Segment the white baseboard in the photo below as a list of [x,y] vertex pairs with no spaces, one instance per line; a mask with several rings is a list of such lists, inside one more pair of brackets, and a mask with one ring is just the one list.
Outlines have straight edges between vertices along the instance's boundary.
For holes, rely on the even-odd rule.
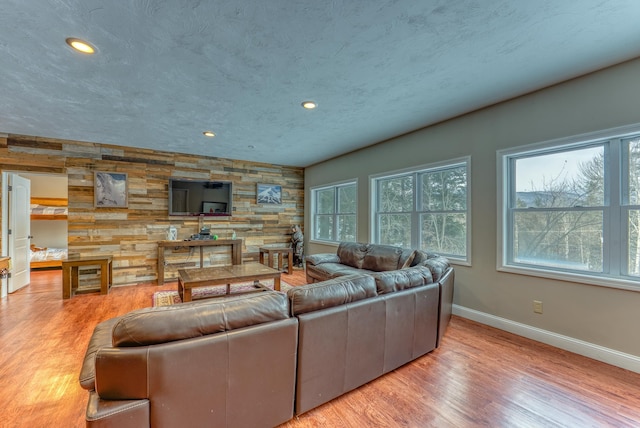
[[635,372],[640,373],[640,357],[615,350],[545,330],[534,327],[454,304],[452,310],[453,314],[465,318],[534,340],[565,350]]

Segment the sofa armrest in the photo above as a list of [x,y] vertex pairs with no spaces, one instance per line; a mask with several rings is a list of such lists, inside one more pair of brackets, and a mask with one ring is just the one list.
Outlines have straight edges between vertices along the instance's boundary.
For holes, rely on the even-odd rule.
[[318,254],[306,256],[305,260],[307,264],[318,265],[324,263],[340,263],[340,260],[337,254],[327,253],[321,253],[323,254]]
[[150,405],[149,400],[120,400],[116,401],[106,400],[102,400],[95,391],[91,391],[86,411],[86,424],[87,428],[105,428],[109,427],[120,428],[140,428],[149,426]]
[[84,358],[79,378],[80,385],[85,389],[90,391],[95,389],[95,354],[101,349],[107,347],[111,347],[112,341],[112,330],[114,325],[119,321],[120,317],[116,317],[100,323],[95,327],[87,348]]
[[448,267],[438,282],[440,287],[439,306],[438,335],[436,347],[440,347],[439,346],[450,321],[452,314],[452,309],[454,289],[455,272],[453,268]]
[[112,400],[149,399],[148,382],[148,346],[143,347],[115,348],[102,348],[95,355],[95,389],[101,399]]

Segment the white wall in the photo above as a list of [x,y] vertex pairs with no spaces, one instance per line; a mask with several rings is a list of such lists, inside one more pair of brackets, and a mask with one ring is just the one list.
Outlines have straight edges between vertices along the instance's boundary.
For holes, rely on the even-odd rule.
[[[358,178],[358,241],[369,241],[369,175],[471,155],[472,221],[472,267],[457,266],[454,301],[461,312],[482,314],[487,319],[505,320],[533,331],[538,329],[565,339],[573,339],[627,355],[640,357],[639,325],[640,321],[640,292],[622,290],[500,272],[496,270],[497,191],[496,174],[496,150],[508,148],[627,125],[640,123],[640,63],[639,59],[432,126],[308,168],[305,172],[305,200],[311,200],[309,188],[342,180]],[[307,253],[334,252],[336,248],[307,242]],[[310,204],[305,205],[305,238],[310,239]],[[544,301],[544,314],[533,314],[532,305],[533,299]]]
[[31,182],[31,197],[55,198],[68,199],[68,179],[66,175],[36,174],[19,173],[19,175],[29,179]]
[[31,220],[31,234],[33,237],[30,243],[38,247],[55,248],[62,248],[66,249],[68,245],[67,234],[68,236],[68,225],[67,220]]

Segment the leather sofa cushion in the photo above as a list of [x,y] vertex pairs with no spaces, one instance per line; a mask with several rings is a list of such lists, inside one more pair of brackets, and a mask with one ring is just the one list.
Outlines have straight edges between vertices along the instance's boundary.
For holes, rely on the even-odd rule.
[[377,296],[375,280],[370,275],[360,274],[352,274],[325,281],[291,288],[287,293],[290,302],[291,314],[293,316],[322,309],[328,308]]
[[283,293],[266,291],[247,295],[210,299],[199,302],[192,302],[168,306],[148,308],[133,311],[121,317],[113,327],[112,338],[113,347],[138,346],[169,342],[189,338],[202,336],[282,319],[289,318],[287,297]]
[[402,254],[402,249],[398,247],[383,245],[369,245],[361,267],[375,272],[395,270],[398,266],[399,260]]
[[337,252],[339,259],[340,264],[342,264],[353,267],[359,269],[363,269],[363,261],[367,253],[368,245],[363,243],[349,242],[342,242],[339,246]]
[[442,276],[445,272],[450,266],[450,264],[447,258],[437,254],[427,253],[423,251],[416,251],[416,255],[412,263],[412,266],[424,266],[428,267],[431,271],[433,278],[435,282],[439,281]]
[[338,258],[337,254],[325,253],[320,253],[322,254],[309,255],[305,257],[306,264],[315,265],[323,264],[328,263],[340,263],[340,259]]
[[413,268],[374,273],[370,275],[375,279],[377,291],[379,295],[390,293],[397,291],[432,283],[433,281],[431,272],[427,267],[421,266]]

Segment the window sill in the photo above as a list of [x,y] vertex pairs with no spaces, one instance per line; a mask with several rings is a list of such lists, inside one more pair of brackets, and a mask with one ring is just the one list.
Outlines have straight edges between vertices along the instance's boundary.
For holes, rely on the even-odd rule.
[[590,285],[640,292],[640,279],[636,281],[630,279],[616,278],[601,276],[596,276],[574,273],[567,273],[527,267],[505,266],[500,266],[496,269],[500,272],[531,276],[576,283]]
[[310,244],[314,244],[330,246],[334,246],[337,248],[340,244],[340,242],[334,241],[328,241],[313,239],[312,238],[309,242]]

